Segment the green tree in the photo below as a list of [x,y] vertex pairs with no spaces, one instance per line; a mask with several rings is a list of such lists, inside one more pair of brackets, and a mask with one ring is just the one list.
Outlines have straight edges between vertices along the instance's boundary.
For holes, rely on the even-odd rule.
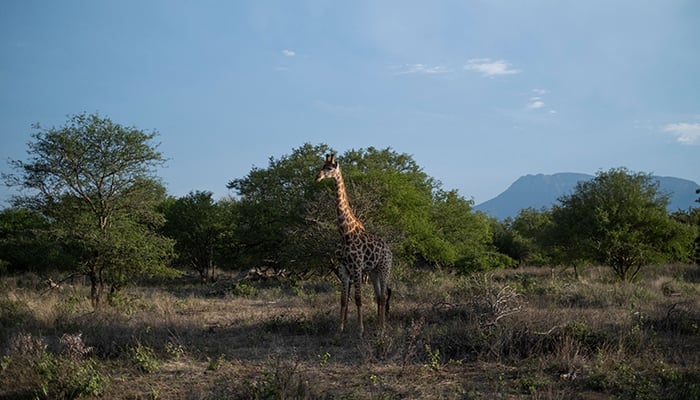
[[437,253],[432,258],[434,262],[441,262],[449,266],[453,266],[462,271],[485,270],[497,267],[512,265],[512,260],[499,253],[497,248],[493,245],[494,233],[488,217],[482,213],[473,212],[473,201],[464,199],[454,190],[449,191],[437,190],[433,196],[433,209],[427,224],[431,228],[426,240],[430,245],[426,250],[430,260],[430,250]]
[[120,125],[98,115],[83,113],[71,116],[63,127],[46,129],[35,123],[28,151],[29,157],[27,162],[16,160],[11,162],[17,173],[4,176],[7,183],[25,188],[29,194],[15,197],[14,204],[36,211],[53,222],[50,233],[69,248],[74,256],[80,259],[75,272],[85,274],[91,281],[91,299],[94,307],[98,307],[102,300],[105,287],[109,287],[111,293],[138,277],[171,274],[175,271],[166,267],[172,252],[173,242],[155,232],[165,219],[155,209],[165,196],[165,190],[155,176],[155,168],[163,163],[162,155],[152,142],[156,134]]
[[231,215],[226,212],[227,202],[223,201],[218,203],[213,200],[213,193],[206,191],[194,191],[185,196],[169,202],[164,206],[166,222],[162,229],[163,233],[176,241],[175,248],[177,255],[176,262],[179,266],[192,268],[199,273],[200,277],[203,281],[213,278],[213,272],[217,262],[222,259],[221,254],[222,248],[226,246],[226,232],[232,229]]
[[253,168],[245,177],[235,179],[229,182],[227,187],[237,192],[234,235],[236,250],[233,257],[237,264],[244,267],[259,266],[267,266],[281,268],[291,268],[299,273],[316,270],[328,265],[332,251],[332,242],[323,233],[331,227],[327,224],[320,229],[313,223],[319,220],[319,210],[310,209],[315,206],[322,206],[327,212],[333,209],[318,200],[323,188],[313,182],[321,155],[328,151],[328,147],[324,145],[317,146],[305,145],[278,159],[271,156],[267,168]]
[[692,254],[693,254],[692,260],[696,263],[700,263],[700,207],[694,207],[696,208],[691,208],[686,211],[677,211],[672,214],[673,219],[689,227],[689,229],[695,230],[695,238],[693,244]]
[[0,271],[6,269],[11,272],[30,271],[39,273],[49,269],[62,269],[74,261],[63,249],[60,244],[45,233],[50,229],[50,221],[40,214],[27,209],[10,207],[0,211],[0,265],[4,264],[5,268],[0,267]]
[[[342,168],[350,202],[354,212],[370,231],[380,234],[390,242],[398,262],[456,266],[466,269],[493,263],[498,254],[490,247],[491,231],[485,218],[472,212],[470,203],[453,192],[442,191],[439,183],[427,175],[409,155],[398,153],[390,149],[370,149],[350,150],[337,157]],[[227,185],[238,192],[235,237],[239,245],[238,259],[240,264],[269,264],[301,272],[325,270],[329,267],[339,240],[336,222],[335,204],[335,191],[331,182],[316,183],[314,180],[325,154],[333,151],[326,145],[305,145],[278,159],[271,158],[267,168],[254,168],[246,177],[233,180]]]
[[511,223],[509,228],[520,238],[521,248],[521,262],[525,264],[542,266],[550,263],[550,257],[547,253],[546,240],[544,236],[551,225],[551,213],[546,209],[537,210],[530,207],[521,210]]
[[668,195],[659,192],[658,183],[648,174],[630,172],[626,169],[620,168],[598,173],[594,180],[578,183],[574,193],[559,199],[560,204],[552,209],[553,226],[550,237],[569,263],[585,260],[602,263],[611,267],[621,280],[633,280],[641,267],[647,264],[689,259],[693,232],[686,226],[674,220],[667,214]]
[[536,265],[540,266],[550,263],[550,257],[548,253],[548,247],[545,240],[545,235],[551,222],[551,217],[549,211],[545,209],[539,210],[530,207],[521,210],[515,218],[508,218],[502,222],[494,221],[491,226],[495,225],[494,243],[500,252],[510,257],[519,265]]

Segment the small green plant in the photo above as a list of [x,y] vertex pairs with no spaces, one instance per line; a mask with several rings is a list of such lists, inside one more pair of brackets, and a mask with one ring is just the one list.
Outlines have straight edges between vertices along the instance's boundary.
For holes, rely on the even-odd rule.
[[428,362],[427,366],[434,371],[439,371],[441,368],[441,358],[439,349],[433,350],[429,344],[425,344],[424,347],[428,356]]
[[328,361],[331,357],[331,354],[328,352],[323,353],[325,354],[321,354],[317,355],[317,356],[319,360],[319,366],[322,368],[327,365]]
[[153,349],[139,342],[135,345],[129,348],[129,357],[136,365],[140,371],[147,373],[156,371],[160,368],[160,364],[154,353]]
[[257,288],[247,283],[238,281],[231,286],[231,294],[236,296],[247,297],[251,297],[255,296],[258,292]]
[[526,375],[517,379],[517,383],[520,385],[521,389],[527,392],[531,395],[535,395],[551,386],[551,382],[550,382],[545,378],[540,376],[534,375]]
[[222,365],[225,360],[225,356],[222,352],[216,359],[207,358],[209,363],[207,369],[211,371],[215,371],[221,368]]
[[0,372],[5,371],[11,363],[12,359],[9,355],[6,355],[1,358],[0,359]]
[[178,360],[184,355],[185,351],[184,347],[182,345],[178,344],[177,345],[171,342],[167,342],[169,343],[166,343],[165,348],[166,353],[170,355],[173,359]]

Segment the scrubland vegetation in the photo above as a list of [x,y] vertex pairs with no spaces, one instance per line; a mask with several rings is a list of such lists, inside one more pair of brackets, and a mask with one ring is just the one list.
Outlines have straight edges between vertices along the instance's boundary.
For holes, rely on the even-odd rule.
[[46,129],[36,125],[26,160],[11,162],[17,173],[2,175],[6,183],[23,189],[11,206],[0,211],[0,398],[249,399],[329,398],[354,399],[434,398],[693,399],[700,397],[700,234],[700,207],[668,213],[668,194],[660,193],[649,175],[619,168],[601,172],[550,209],[524,209],[516,218],[500,221],[472,210],[473,203],[424,173],[410,155],[370,148],[339,153],[352,209],[368,230],[388,240],[394,256],[392,307],[386,332],[374,334],[374,304],[367,289],[364,304],[369,327],[362,338],[349,322],[345,334],[338,334],[339,288],[332,270],[338,237],[334,188],[312,180],[330,146],[306,144],[227,184],[237,196],[214,201],[210,192],[194,191],[180,198],[170,197],[154,172],[165,161],[152,141],[157,135],[119,125],[97,115],[81,114],[70,117],[65,127]]
[[[92,311],[88,285],[66,283],[50,291],[37,276],[27,274],[2,280],[0,337],[3,343],[0,379],[0,398],[57,398],[94,397],[135,399],[180,398],[188,399],[311,398],[377,399],[410,398],[636,398],[697,398],[700,393],[700,274],[697,266],[680,264],[646,269],[637,283],[619,283],[609,268],[590,267],[580,270],[578,278],[570,271],[541,268],[523,268],[456,276],[446,272],[397,270],[394,279],[394,299],[386,335],[373,334],[374,319],[371,315],[366,337],[358,337],[352,320],[345,334],[337,334],[338,286],[330,276],[295,282],[285,280],[237,281],[224,277],[205,285],[182,278],[160,286],[140,285],[121,292],[111,307]],[[372,298],[366,297],[364,306],[371,310]]]

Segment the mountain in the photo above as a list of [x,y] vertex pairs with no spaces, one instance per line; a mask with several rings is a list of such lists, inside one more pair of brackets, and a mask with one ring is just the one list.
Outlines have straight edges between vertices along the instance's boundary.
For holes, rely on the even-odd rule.
[[[531,207],[538,209],[545,207],[549,208],[556,203],[559,197],[573,193],[578,182],[593,179],[592,175],[573,173],[557,173],[552,175],[539,174],[535,175],[527,175],[519,178],[505,191],[494,198],[475,206],[474,209],[499,219],[504,219],[508,217],[515,217],[521,209]],[[653,176],[652,178],[658,180],[660,191],[670,194],[669,211],[684,210],[699,205],[694,201],[699,197],[695,192],[700,186],[693,181],[672,177],[663,177]]]

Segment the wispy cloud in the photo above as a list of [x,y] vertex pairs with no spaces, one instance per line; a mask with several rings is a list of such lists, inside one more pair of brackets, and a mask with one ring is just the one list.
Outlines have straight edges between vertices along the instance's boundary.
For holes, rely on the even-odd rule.
[[493,60],[489,58],[482,58],[478,59],[472,59],[468,60],[464,67],[465,70],[480,72],[484,77],[491,77],[503,75],[508,75],[520,73],[520,70],[512,68],[510,63],[505,60]]
[[528,106],[529,109],[538,109],[542,108],[546,105],[545,104],[541,97],[531,97]]
[[679,123],[673,123],[665,125],[663,128],[664,131],[670,133],[675,136],[678,143],[686,145],[690,145],[700,143],[700,123],[689,123],[681,122]]
[[447,67],[439,65],[431,65],[423,64],[417,63],[419,64],[405,64],[399,67],[394,68],[397,70],[396,74],[443,74],[452,71]]
[[282,54],[287,57],[294,57],[296,54],[296,52],[292,50],[286,49],[285,49],[281,51]]
[[542,110],[542,111],[546,110],[550,114],[556,114],[556,111],[551,108],[544,100],[544,95],[548,93],[548,91],[540,88],[535,88],[537,89],[532,89],[533,96],[529,98],[527,105],[527,109],[532,110]]

